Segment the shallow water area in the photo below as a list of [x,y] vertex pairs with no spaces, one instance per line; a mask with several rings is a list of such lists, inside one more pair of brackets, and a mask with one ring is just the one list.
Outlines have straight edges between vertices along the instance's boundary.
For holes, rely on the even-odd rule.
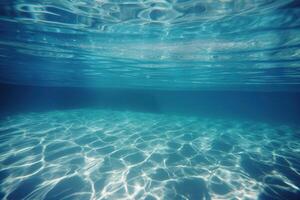
[[299,132],[299,127],[283,125],[276,126],[260,122],[202,118],[184,116],[144,113],[140,112],[87,109],[22,114],[11,116],[1,121],[0,135],[1,163],[1,197],[5,199],[271,199],[296,199],[300,193]]
[[228,200],[300,200],[300,0],[0,0],[0,199],[9,200],[74,200],[117,200],[121,199],[154,200],[209,200],[221,199]]

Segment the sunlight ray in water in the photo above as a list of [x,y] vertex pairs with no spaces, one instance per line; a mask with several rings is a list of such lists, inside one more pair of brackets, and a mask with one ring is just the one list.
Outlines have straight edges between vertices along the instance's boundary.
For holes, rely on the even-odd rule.
[[122,111],[87,109],[56,111],[40,113],[31,113],[11,116],[1,121],[0,132],[1,194],[1,198],[14,199],[155,199],[269,199],[294,199],[299,195],[300,159],[299,127],[294,127],[283,125],[276,126],[260,122],[202,118]]

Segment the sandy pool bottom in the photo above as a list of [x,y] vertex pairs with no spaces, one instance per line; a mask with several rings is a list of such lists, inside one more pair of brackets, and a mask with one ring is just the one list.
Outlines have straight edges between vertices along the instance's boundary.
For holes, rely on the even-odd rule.
[[0,122],[0,199],[85,199],[188,199],[298,199],[300,192],[300,131],[299,127],[261,123],[250,121],[241,121],[221,119],[207,119],[192,117],[122,111],[87,109],[80,109],[37,113],[28,113],[8,117]]

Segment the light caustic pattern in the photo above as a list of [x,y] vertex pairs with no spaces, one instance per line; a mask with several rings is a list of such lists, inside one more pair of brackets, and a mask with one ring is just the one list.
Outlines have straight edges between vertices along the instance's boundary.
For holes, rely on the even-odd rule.
[[1,126],[0,145],[1,153],[0,158],[1,198],[8,199],[160,199],[291,199],[296,199],[300,191],[300,154],[299,129],[284,125],[274,126],[262,123],[230,121],[214,119],[202,119],[190,117],[120,111],[83,109],[81,110],[59,111],[26,114],[15,116],[2,120]]
[[37,85],[112,87],[143,87],[170,89],[191,89],[221,87],[252,87],[269,86],[286,88],[290,85],[300,85],[300,55],[299,51],[300,39],[300,6],[297,0],[170,0],[70,0],[60,1],[38,0],[21,0],[11,1],[5,0],[0,2],[0,82]]

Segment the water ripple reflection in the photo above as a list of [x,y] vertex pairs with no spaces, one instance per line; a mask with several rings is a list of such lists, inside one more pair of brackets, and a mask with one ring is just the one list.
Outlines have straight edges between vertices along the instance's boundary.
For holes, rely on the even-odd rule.
[[0,169],[0,198],[9,199],[188,199],[295,199],[300,196],[299,128],[284,125],[278,126],[255,122],[211,119],[120,111],[82,109],[76,110],[36,113],[12,116],[1,122],[0,134]]

